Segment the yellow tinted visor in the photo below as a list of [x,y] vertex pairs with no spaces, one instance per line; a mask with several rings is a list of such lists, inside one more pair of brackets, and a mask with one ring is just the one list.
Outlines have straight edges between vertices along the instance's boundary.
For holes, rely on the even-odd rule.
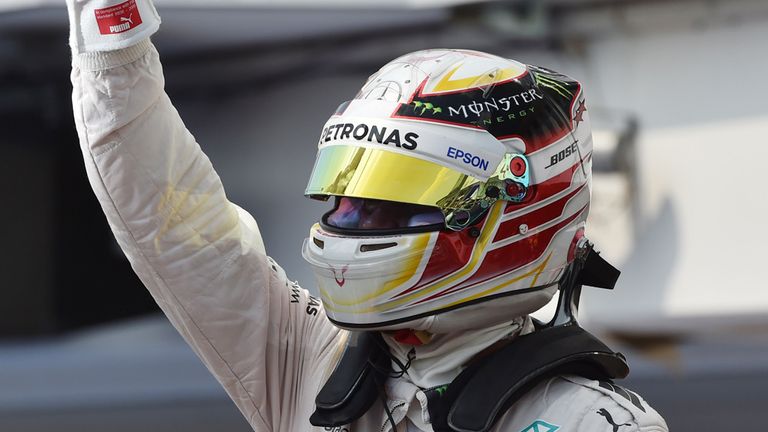
[[332,195],[374,199],[432,206],[444,209],[457,208],[452,205],[454,198],[460,196],[459,192],[480,181],[473,177],[429,161],[382,149],[344,145],[323,146],[319,151],[305,194],[309,196],[328,196]]

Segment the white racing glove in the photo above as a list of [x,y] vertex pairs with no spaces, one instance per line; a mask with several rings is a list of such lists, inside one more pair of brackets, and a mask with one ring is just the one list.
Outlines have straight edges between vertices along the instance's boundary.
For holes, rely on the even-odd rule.
[[74,54],[96,51],[111,51],[131,46],[148,37],[158,30],[161,20],[151,0],[66,0],[70,23],[70,45]]

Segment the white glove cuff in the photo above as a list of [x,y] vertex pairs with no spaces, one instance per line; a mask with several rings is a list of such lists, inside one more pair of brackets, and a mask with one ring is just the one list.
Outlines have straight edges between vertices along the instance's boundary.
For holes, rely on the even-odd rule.
[[99,51],[111,51],[131,46],[147,38],[158,30],[161,20],[151,0],[67,0],[70,23],[70,45],[75,55],[86,52]]

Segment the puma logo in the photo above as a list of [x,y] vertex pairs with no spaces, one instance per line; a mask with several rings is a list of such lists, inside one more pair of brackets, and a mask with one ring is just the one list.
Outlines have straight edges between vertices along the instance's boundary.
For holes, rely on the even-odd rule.
[[109,26],[110,33],[120,33],[129,30],[135,26],[133,21],[132,14],[127,17],[119,17],[120,20],[120,24]]
[[604,417],[609,424],[613,426],[613,432],[618,432],[619,428],[622,426],[631,426],[631,423],[616,424],[613,419],[611,415],[605,408],[602,408],[596,412],[598,414]]

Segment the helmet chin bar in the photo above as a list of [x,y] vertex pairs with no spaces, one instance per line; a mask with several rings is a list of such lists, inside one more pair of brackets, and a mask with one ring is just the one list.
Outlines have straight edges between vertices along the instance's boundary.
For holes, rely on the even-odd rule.
[[431,333],[438,334],[482,328],[499,324],[528,314],[546,305],[555,294],[557,282],[552,283],[520,292],[509,293],[483,298],[451,308],[415,316],[393,322],[384,322],[372,324],[352,324],[336,321],[329,317],[330,322],[341,328],[352,331],[390,331],[403,329],[425,331]]
[[582,285],[605,289],[613,289],[621,272],[600,256],[598,252],[594,250],[594,245],[584,238],[582,243],[577,248],[573,262],[567,267],[560,281],[558,303],[555,315],[544,327],[551,327],[573,325],[578,325],[577,318]]

